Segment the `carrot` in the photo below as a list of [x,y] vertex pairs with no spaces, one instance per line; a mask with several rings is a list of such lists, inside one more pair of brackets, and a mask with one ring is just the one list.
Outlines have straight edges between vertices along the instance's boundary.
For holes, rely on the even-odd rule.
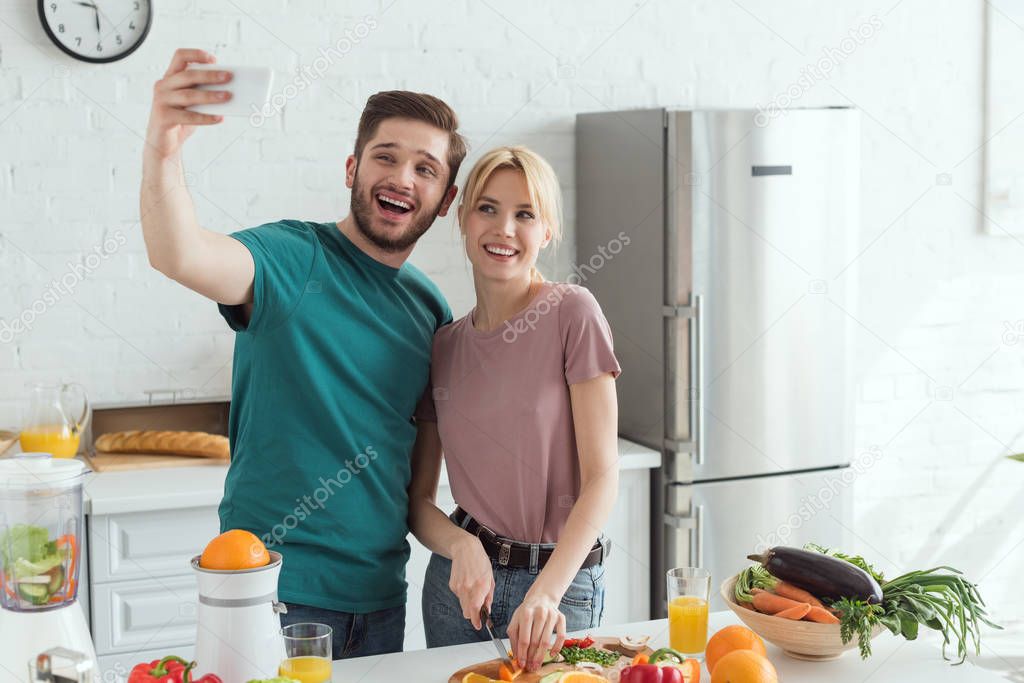
[[816,607],[824,607],[824,605],[814,596],[809,592],[794,585],[781,580],[776,583],[772,591],[780,596],[801,602],[805,602]]
[[801,620],[811,609],[811,605],[807,603],[801,603],[796,606],[778,612],[773,616],[794,620]]
[[832,624],[837,624],[841,622],[836,616],[824,608],[813,606],[803,618],[805,620],[821,623]]
[[782,597],[766,591],[752,591],[754,608],[760,612],[768,614],[775,614],[784,610],[806,604],[801,602]]

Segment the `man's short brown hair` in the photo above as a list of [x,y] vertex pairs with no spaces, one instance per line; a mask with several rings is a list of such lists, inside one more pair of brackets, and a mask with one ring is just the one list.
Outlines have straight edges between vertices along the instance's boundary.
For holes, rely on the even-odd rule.
[[383,120],[391,118],[402,118],[424,122],[449,134],[447,161],[449,169],[448,188],[454,184],[459,168],[467,153],[467,147],[464,138],[457,132],[458,120],[454,111],[443,101],[428,94],[394,90],[379,92],[369,98],[360,117],[355,147],[355,155],[358,162],[367,143],[375,134],[379,125]]

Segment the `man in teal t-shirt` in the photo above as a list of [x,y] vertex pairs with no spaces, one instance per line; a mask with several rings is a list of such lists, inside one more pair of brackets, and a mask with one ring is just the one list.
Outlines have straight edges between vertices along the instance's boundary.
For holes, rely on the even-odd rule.
[[435,330],[452,319],[440,290],[420,271],[406,261],[419,237],[449,208],[457,192],[454,181],[466,151],[455,114],[444,102],[428,95],[399,91],[382,92],[370,97],[360,119],[354,154],[346,160],[346,185],[352,190],[350,215],[339,221],[280,220],[226,236],[200,227],[182,178],[181,145],[197,125],[216,124],[221,118],[183,109],[198,101],[216,101],[215,91],[197,91],[197,84],[223,82],[218,71],[184,70],[187,62],[213,62],[213,57],[199,50],[177,50],[166,75],[156,85],[145,150],[141,204],[143,229],[150,261],[156,269],[214,301],[236,334],[230,422],[231,462],[219,511],[222,529],[239,528],[253,532],[284,559],[277,592],[289,609],[282,622],[315,621],[334,627],[334,659],[402,650],[404,632],[410,455],[416,431],[411,418],[428,379],[431,342]]

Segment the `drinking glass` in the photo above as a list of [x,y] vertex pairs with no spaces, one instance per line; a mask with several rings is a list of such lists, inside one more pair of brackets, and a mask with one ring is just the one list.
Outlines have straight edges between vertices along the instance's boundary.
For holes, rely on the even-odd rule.
[[670,646],[686,655],[693,655],[701,659],[706,646],[708,633],[708,606],[710,591],[710,572],[702,568],[690,567],[672,568],[666,573]]
[[279,668],[279,676],[295,679],[303,683],[326,683],[331,680],[332,672],[331,660],[332,648],[332,629],[328,625],[316,623],[296,623],[284,627],[280,630],[284,641],[286,658],[282,662]]

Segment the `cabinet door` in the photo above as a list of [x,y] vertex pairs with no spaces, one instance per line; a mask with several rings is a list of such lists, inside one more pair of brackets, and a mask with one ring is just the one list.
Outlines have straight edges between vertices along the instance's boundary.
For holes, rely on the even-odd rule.
[[221,530],[216,506],[181,509],[173,511],[166,510],[94,516],[89,517],[90,562],[91,579],[94,583],[130,579],[145,579],[191,573],[189,562]]
[[606,525],[605,532],[611,542],[611,550],[605,565],[605,602],[602,623],[610,625],[649,620],[650,582],[650,509],[649,505],[650,469],[620,471],[619,495]]
[[146,648],[165,648],[165,654],[170,654],[179,646],[194,643],[196,634],[196,607],[198,599],[196,578],[191,574],[184,576],[101,584],[93,584],[92,633],[98,655],[136,651]]
[[[411,533],[408,539],[411,549],[410,559],[406,567],[406,577],[408,584],[406,615],[406,628],[404,650],[426,649],[425,636],[422,615],[422,596],[424,575],[432,552],[421,544]],[[455,503],[447,486],[439,487],[437,498],[437,505],[447,515],[455,509]]]

